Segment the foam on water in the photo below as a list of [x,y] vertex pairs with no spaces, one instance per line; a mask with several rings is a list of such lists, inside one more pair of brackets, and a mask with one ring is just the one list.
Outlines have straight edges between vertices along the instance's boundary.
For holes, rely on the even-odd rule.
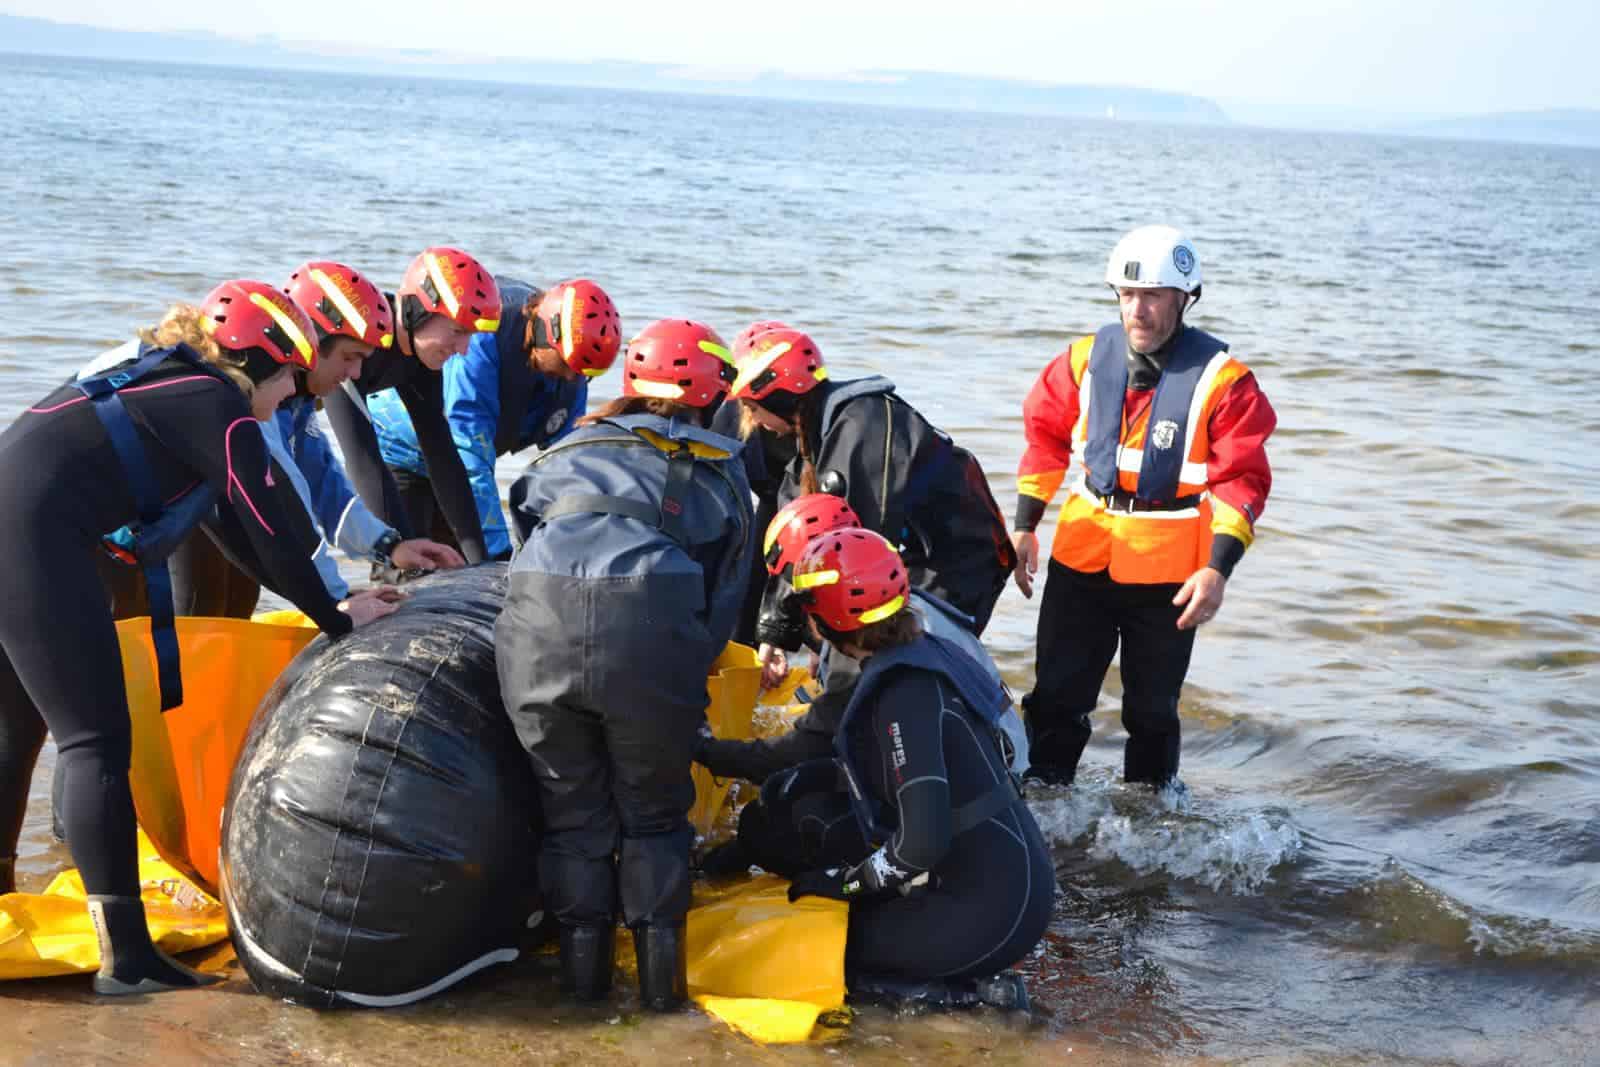
[[1194,801],[1186,791],[1165,790],[1154,795],[1145,789],[1101,782],[1085,777],[1071,788],[1030,793],[1030,805],[1048,842],[1055,847],[1073,847],[1087,841],[1086,856],[1099,863],[1117,861],[1141,876],[1162,872],[1222,892],[1243,895],[1259,893],[1276,870],[1298,859],[1303,845],[1301,834],[1285,813],[1265,810],[1211,811],[1212,801]]

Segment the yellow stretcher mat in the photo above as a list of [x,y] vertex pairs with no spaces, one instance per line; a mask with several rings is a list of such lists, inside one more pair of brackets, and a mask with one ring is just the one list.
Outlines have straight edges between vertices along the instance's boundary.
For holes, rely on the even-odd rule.
[[[43,977],[95,971],[99,966],[99,945],[86,907],[84,889],[76,869],[59,873],[42,894],[13,893],[0,896],[0,979]],[[163,861],[142,831],[138,840],[141,892],[151,936],[160,947],[170,953],[180,953],[214,944],[228,937],[224,907]]]
[[[216,882],[221,815],[234,762],[260,700],[290,660],[318,634],[297,612],[280,612],[252,621],[198,618],[177,619],[186,699],[183,705],[161,714],[155,656],[146,618],[118,623],[134,736],[131,784],[140,823],[139,848],[142,894],[152,936],[165,951],[178,954],[226,939],[226,911],[210,893]],[[841,902],[812,898],[790,905],[784,880],[766,876],[721,887],[698,887],[687,925],[689,993],[706,1010],[757,1041],[805,1041],[820,1013],[843,1006],[843,962],[849,908]],[[99,949],[76,870],[58,874],[44,893],[0,895],[0,980],[96,971]],[[761,695],[754,651],[731,644],[712,668],[708,717],[717,736],[746,738],[782,727],[778,705],[788,704],[809,676],[797,669],[780,689]],[[698,796],[690,817],[700,834],[711,834],[733,783],[714,779],[698,765],[694,772]],[[761,722],[751,723],[759,697],[763,703]]]

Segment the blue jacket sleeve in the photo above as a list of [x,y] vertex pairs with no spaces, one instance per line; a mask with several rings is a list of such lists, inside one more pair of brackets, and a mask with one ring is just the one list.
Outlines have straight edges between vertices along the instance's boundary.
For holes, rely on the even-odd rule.
[[[313,501],[311,492],[301,470],[285,446],[280,433],[283,424],[276,419],[261,424],[261,432],[269,452],[286,474],[309,515],[316,516],[321,525],[321,515]],[[343,600],[348,594],[348,585],[339,573],[325,537],[319,540],[311,559],[330,596],[337,600]],[[278,416],[286,416],[287,412],[279,412]]]
[[280,409],[275,416],[276,428],[309,492],[308,510],[316,519],[326,540],[354,560],[372,559],[375,545],[390,529],[389,525],[370,512],[353,489],[339,460],[332,450],[316,419],[314,403],[306,401],[290,409]]
[[495,333],[473,334],[466,354],[446,362],[444,369],[444,406],[453,441],[465,467],[482,528],[486,552],[493,558],[509,554],[511,544],[495,475],[496,450],[495,439],[500,413],[499,381],[500,361]]

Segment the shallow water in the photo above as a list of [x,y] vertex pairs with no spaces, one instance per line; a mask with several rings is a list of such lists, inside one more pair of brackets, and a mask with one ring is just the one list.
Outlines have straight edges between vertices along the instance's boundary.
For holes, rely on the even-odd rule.
[[[0,301],[0,419],[9,419],[89,357],[225,275],[281,276],[310,256],[343,257],[391,283],[422,243],[453,240],[504,272],[542,283],[586,273],[609,288],[631,329],[666,313],[702,317],[730,336],[752,318],[776,316],[812,329],[840,377],[877,371],[982,458],[1004,509],[1011,509],[1023,393],[1049,357],[1114,313],[1099,279],[1108,247],[1131,224],[1171,219],[1192,231],[1210,282],[1194,321],[1231,340],[1278,408],[1273,498],[1220,617],[1199,638],[1184,702],[1186,806],[1120,786],[1115,670],[1079,786],[1033,803],[1055,847],[1061,893],[1057,921],[1028,970],[1041,1012],[1029,1028],[993,1016],[899,1019],[868,1011],[827,1047],[758,1050],[701,1016],[642,1021],[626,1004],[587,1017],[551,1002],[548,967],[538,959],[485,975],[437,1002],[385,1015],[317,1015],[253,997],[237,971],[222,991],[91,1009],[80,979],[0,987],[0,1012],[16,1042],[0,1059],[43,1063],[68,1046],[107,1060],[213,1056],[239,1062],[422,1063],[441,1052],[632,1062],[670,1058],[1059,1061],[1597,1062],[1600,955],[1600,538],[1600,426],[1579,376],[1600,350],[1592,331],[1600,296],[1600,152],[1242,129],[1196,129],[601,92],[0,57]],[[1006,595],[986,639],[1016,689],[1030,685],[1035,603]],[[66,857],[47,843],[47,776],[39,774],[22,846],[23,880],[37,887]]]

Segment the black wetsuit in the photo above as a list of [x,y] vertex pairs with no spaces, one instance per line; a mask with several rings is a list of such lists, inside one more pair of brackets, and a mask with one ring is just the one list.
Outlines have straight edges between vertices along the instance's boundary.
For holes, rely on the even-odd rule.
[[407,537],[427,536],[428,531],[412,529],[404,499],[390,469],[383,460],[378,438],[366,408],[365,397],[376,391],[394,387],[410,417],[429,472],[430,484],[468,564],[479,563],[487,558],[479,515],[465,468],[451,434],[445,413],[442,373],[430,370],[417,357],[400,351],[399,345],[372,353],[365,361],[360,378],[325,397],[324,407],[339,442],[348,476],[362,501],[372,513]]
[[[14,853],[26,804],[29,781],[48,726],[57,743],[64,791],[62,816],[75,860],[89,894],[138,895],[134,813],[128,780],[131,729],[117,634],[97,563],[101,537],[140,518],[103,424],[82,392],[66,384],[14,421],[0,438],[0,541],[11,551],[14,564],[0,571],[0,790],[0,857]],[[153,479],[167,500],[201,480],[210,483],[233,512],[276,586],[330,635],[347,633],[352,623],[328,594],[268,485],[268,452],[244,394],[232,384],[173,359],[120,393],[149,458]]]
[[[813,791],[747,807],[740,836],[766,822],[754,835],[763,847],[755,862],[792,877],[813,866],[848,867],[867,887],[852,897],[846,963],[850,976],[888,976],[915,979],[986,977],[1011,966],[1035,946],[1050,920],[1055,887],[1053,866],[1037,823],[1019,795],[1001,811],[963,833],[953,833],[955,810],[979,800],[1007,778],[1007,768],[991,734],[960,704],[947,680],[925,670],[899,669],[882,683],[869,714],[857,714],[847,740],[855,762],[870,776],[863,786],[883,805],[894,834],[878,848],[870,850],[845,792]],[[926,885],[913,885],[926,874]]]
[[[975,459],[893,392],[893,385],[883,378],[822,383],[805,398],[811,414],[804,428],[821,490],[845,497],[865,528],[877,531],[900,547],[913,586],[929,591],[973,618],[981,635],[1015,562],[1004,520]],[[781,579],[769,580],[756,629],[757,640],[793,651],[801,645],[804,620]],[[803,461],[797,456],[785,470],[777,498],[779,507],[801,495]]]
[[[745,442],[741,455],[752,492],[756,498],[754,527],[759,543],[777,511],[779,494],[785,470],[797,453],[793,436],[782,436],[758,428]],[[763,556],[758,552],[752,554],[748,587],[733,640],[748,645],[756,644],[756,626],[768,577]],[[715,413],[711,427],[716,433],[738,440],[740,427],[740,404],[724,403]]]

